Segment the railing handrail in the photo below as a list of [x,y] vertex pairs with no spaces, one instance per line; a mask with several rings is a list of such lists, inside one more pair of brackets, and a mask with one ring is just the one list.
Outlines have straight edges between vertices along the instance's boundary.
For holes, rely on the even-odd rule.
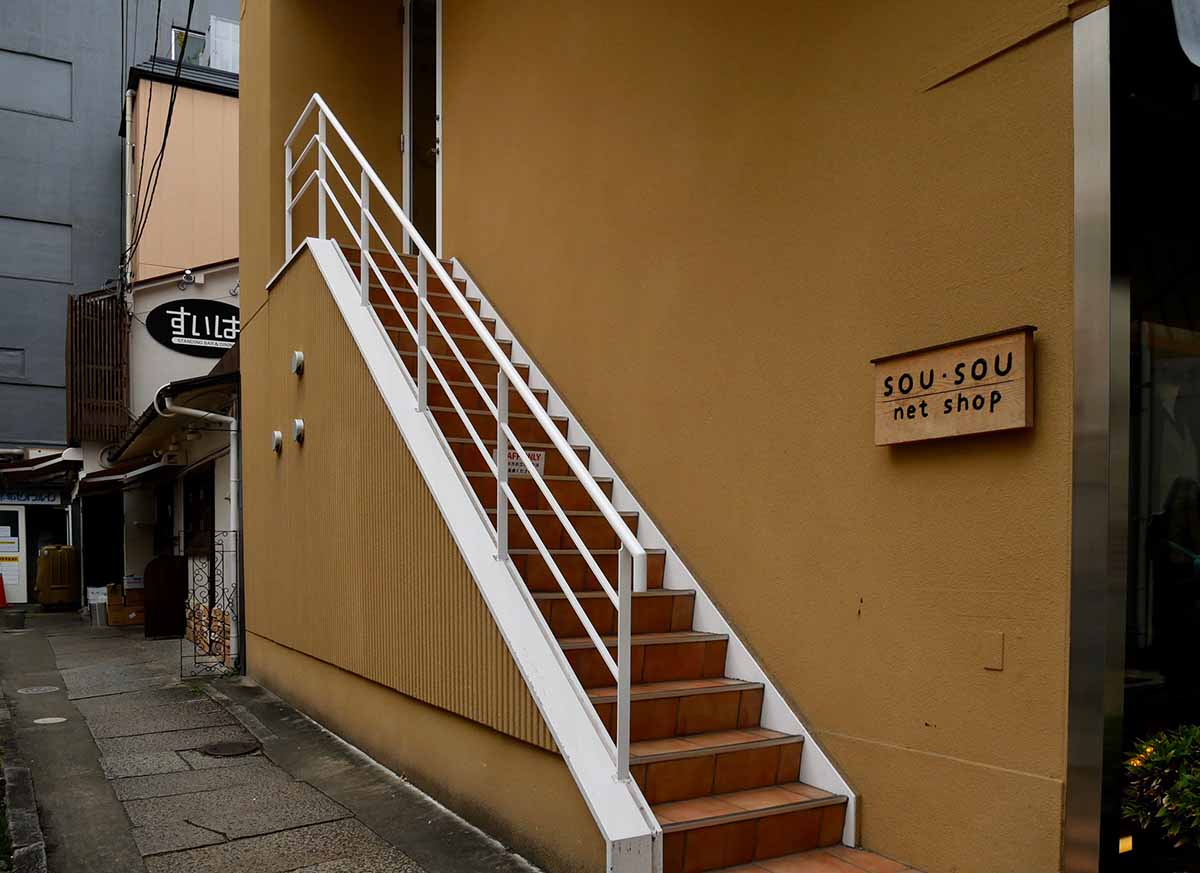
[[[312,94],[285,141],[285,259],[292,255],[292,209],[316,178],[319,195],[319,234],[326,236],[325,196],[329,197],[360,252],[360,278],[363,305],[369,305],[369,269],[377,277],[410,336],[417,342],[417,390],[420,409],[426,412],[426,367],[431,367],[497,482],[496,535],[500,559],[508,560],[508,511],[511,504],[617,683],[616,776],[623,781],[629,780],[629,750],[632,590],[646,590],[647,552],[568,442],[401,207],[318,92]],[[622,544],[618,559],[618,585],[615,591],[508,424],[508,394],[510,387],[519,396]],[[506,453],[510,443],[617,611],[617,658],[615,662],[508,483]],[[428,348],[426,324],[430,317],[496,420],[496,456],[494,461]],[[482,343],[497,366],[497,401],[494,405],[427,297],[427,274],[429,267],[469,324],[475,339]],[[417,323],[414,328],[370,252],[368,239],[371,225],[417,296]],[[418,276],[415,280],[370,212],[368,201],[373,186],[417,251]],[[360,194],[356,196],[344,171],[325,143],[327,123],[336,132],[361,171]],[[326,180],[326,160],[331,161],[361,212],[360,229],[356,232]],[[292,195],[292,177],[316,141],[318,165],[296,194]],[[318,112],[318,129],[296,159],[292,160],[292,144],[316,108]]]
[[507,376],[510,384],[524,400],[572,469],[623,543],[635,557],[645,555],[645,550],[586,468],[571,449],[535,398],[531,390],[486,329],[437,258],[325,102],[318,93],[314,93],[285,142],[289,146],[311,112],[312,106],[318,106],[370,181],[451,296],[463,311],[472,327]]

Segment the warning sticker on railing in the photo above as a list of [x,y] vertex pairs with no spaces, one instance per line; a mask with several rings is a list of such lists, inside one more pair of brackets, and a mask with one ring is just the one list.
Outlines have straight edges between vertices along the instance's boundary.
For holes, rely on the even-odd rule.
[[[528,469],[516,450],[509,448],[507,454],[507,460],[508,476],[513,477],[529,477]],[[545,459],[545,451],[539,450],[527,450],[526,454],[539,475],[544,475]]]

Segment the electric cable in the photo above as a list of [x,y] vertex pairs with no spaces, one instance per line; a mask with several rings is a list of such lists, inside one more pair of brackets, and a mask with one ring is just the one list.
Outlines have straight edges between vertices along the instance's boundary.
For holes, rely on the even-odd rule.
[[161,146],[150,171],[150,178],[147,184],[148,192],[144,210],[127,257],[131,258],[145,230],[161,173],[161,169],[169,136],[181,75],[184,56],[190,32],[195,0],[189,0],[188,14],[182,44],[179,51],[165,123]]

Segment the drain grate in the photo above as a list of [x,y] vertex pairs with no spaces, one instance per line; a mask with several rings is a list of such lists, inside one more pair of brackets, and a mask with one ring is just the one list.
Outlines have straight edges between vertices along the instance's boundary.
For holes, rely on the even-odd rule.
[[18,694],[24,694],[31,695],[52,693],[60,690],[59,686],[34,686],[18,689]]
[[203,754],[214,757],[235,757],[248,755],[257,752],[260,748],[260,744],[254,741],[220,741],[201,746],[198,750]]

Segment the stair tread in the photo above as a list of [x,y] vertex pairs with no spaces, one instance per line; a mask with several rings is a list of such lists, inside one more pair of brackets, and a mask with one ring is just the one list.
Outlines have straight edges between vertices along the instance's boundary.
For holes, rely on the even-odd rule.
[[[671,697],[759,689],[763,687],[762,683],[726,677],[677,680],[635,684],[631,689],[631,698],[635,700],[662,697]],[[616,686],[602,686],[588,689],[589,698],[594,703],[608,703],[616,700]]]
[[[677,643],[704,642],[728,640],[729,635],[697,631],[663,631],[659,632],[637,633],[631,634],[632,645],[659,645]],[[594,644],[588,636],[558,638],[561,649],[565,650],[594,648]],[[607,645],[616,645],[618,639],[614,634],[601,635],[601,640]]]
[[751,748],[757,748],[795,742],[803,742],[803,737],[760,727],[716,731],[661,739],[636,741],[630,743],[630,758],[633,763],[645,763],[722,753],[727,751]]
[[[438,412],[447,412],[457,414],[457,410],[452,406],[438,406],[430,405],[428,410]],[[525,413],[510,411],[509,418],[516,418],[536,420],[536,417],[531,413]],[[489,410],[463,409],[468,414],[485,415],[495,418]],[[566,416],[550,415],[551,421],[564,421],[568,420]],[[522,447],[527,444],[522,440]]]
[[[620,553],[620,548],[588,548],[588,552],[593,555],[616,555]],[[541,551],[536,548],[510,548],[508,553],[519,555],[540,555]],[[580,554],[578,549],[571,547],[563,548],[549,548],[546,550],[552,554]],[[647,555],[656,554],[663,554],[664,550],[646,549]]]
[[[474,358],[464,354],[464,359],[470,363],[483,364],[492,366],[496,366],[497,362],[493,358],[481,359]],[[434,360],[457,361],[457,357],[450,353],[445,353],[433,352]],[[416,357],[416,350],[407,350],[401,349],[397,352],[404,357]],[[385,330],[389,332],[394,332],[406,330],[403,326],[393,326],[389,327],[385,326]],[[513,362],[513,367],[527,367],[530,365]]]
[[[390,301],[384,302],[374,302],[373,300],[372,305],[374,309],[386,311],[395,311],[395,308]],[[451,318],[457,318],[461,319],[467,317],[461,311],[457,312],[443,312],[437,311],[437,314],[440,319]],[[475,313],[477,318],[483,323],[488,324],[495,325],[496,320],[489,316],[483,316]],[[413,315],[419,311],[415,305],[411,306],[405,305],[401,307],[407,314]]]
[[[691,590],[657,588],[639,592],[631,592],[634,598],[652,597],[695,596],[695,592]],[[608,594],[603,591],[573,591],[574,596],[579,599],[599,599],[608,600]],[[560,591],[550,592],[532,592],[534,600],[566,600],[566,595]],[[592,515],[601,515],[596,511],[579,511],[577,514]],[[552,510],[537,510],[536,512],[552,514]],[[572,511],[568,511],[568,515],[576,514]]]
[[[465,340],[482,341],[482,336],[474,333],[469,334],[465,334],[449,331],[447,335],[456,340]],[[395,332],[403,332],[403,335],[411,335],[407,333],[408,329],[403,325],[385,325],[385,330],[390,333]],[[446,335],[431,325],[430,336],[444,339]],[[507,343],[511,343],[513,340],[499,338],[492,336],[491,338],[499,344]]]
[[[542,474],[541,479],[551,481],[579,481],[577,476],[565,474]],[[496,477],[489,471],[467,471],[465,475],[472,478],[482,478],[495,479]],[[594,481],[598,483],[603,483],[612,482],[612,478],[598,477],[594,477]]]
[[[521,446],[527,449],[555,449],[557,448],[553,443],[529,441],[521,440]],[[474,440],[469,437],[447,437],[446,441],[453,444],[474,445]],[[496,446],[497,441],[495,438],[489,439],[483,438],[482,442],[486,445]],[[586,449],[590,449],[589,446],[577,444],[570,444],[571,448],[577,450]],[[636,514],[636,512],[628,512],[622,514]]]
[[[446,291],[439,280],[434,279],[427,288],[427,295],[449,299],[453,299],[453,295]],[[409,285],[408,287],[406,279],[403,285],[389,286],[393,293],[417,294]],[[368,285],[370,289],[383,291],[383,286],[373,277]],[[468,295],[465,290],[460,289],[460,293],[470,302],[482,302],[481,298]],[[380,268],[385,272],[392,272],[402,276],[399,270]],[[384,305],[373,301],[373,305]],[[461,282],[463,280],[455,280]]]
[[[371,247],[367,250],[372,256],[381,255],[387,255],[390,259],[391,255],[385,248],[377,248]],[[360,251],[359,247],[344,244],[340,246],[347,255],[351,253],[357,255]],[[453,266],[453,260],[446,258],[437,259],[446,267]],[[403,258],[415,259],[417,255],[402,253],[398,253]]]
[[711,826],[741,820],[785,813],[800,809],[832,805],[846,802],[848,797],[830,793],[801,782],[791,782],[760,788],[756,788],[652,805],[652,810],[665,833]]

